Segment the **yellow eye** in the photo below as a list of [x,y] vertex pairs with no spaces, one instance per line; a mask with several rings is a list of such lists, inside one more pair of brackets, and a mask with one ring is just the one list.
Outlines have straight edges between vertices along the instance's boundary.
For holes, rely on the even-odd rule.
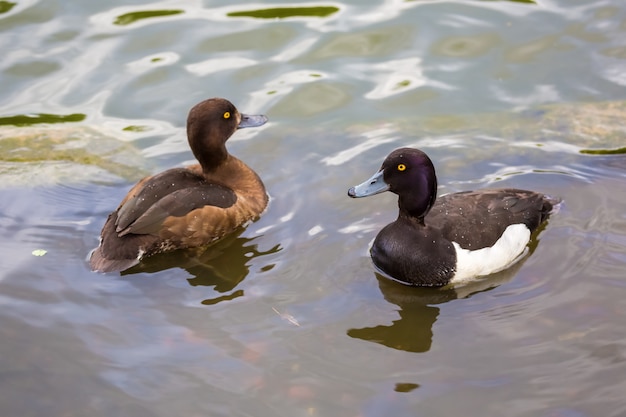
[[226,119],[229,119],[231,115],[230,112],[225,112],[223,116],[225,120]]
[[399,171],[405,171],[406,169],[406,165],[404,164],[398,164],[397,169]]

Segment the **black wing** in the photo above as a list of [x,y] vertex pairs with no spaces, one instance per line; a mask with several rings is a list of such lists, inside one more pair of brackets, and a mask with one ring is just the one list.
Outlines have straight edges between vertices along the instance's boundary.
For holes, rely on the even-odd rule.
[[531,191],[512,189],[491,189],[487,190],[470,191],[445,195],[439,198],[424,220],[426,224],[440,229],[444,237],[451,241],[457,242],[462,248],[475,250],[491,246],[500,238],[507,227],[514,224],[525,224],[532,233],[547,217],[553,207],[553,201],[541,193]]

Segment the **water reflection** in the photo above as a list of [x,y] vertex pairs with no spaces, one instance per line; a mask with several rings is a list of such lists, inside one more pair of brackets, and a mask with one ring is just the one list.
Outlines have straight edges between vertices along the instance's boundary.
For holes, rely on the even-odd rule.
[[[536,5],[538,3],[534,0],[505,0],[503,1],[507,1],[515,3],[519,3],[530,4]],[[500,0],[482,0],[481,1],[487,2],[491,2],[502,1]],[[424,1],[422,0],[405,0],[410,2],[413,1]]]
[[581,154],[596,155],[609,155],[626,154],[626,147],[620,147],[622,148],[606,149],[583,149],[579,151]]
[[501,41],[499,36],[494,33],[481,34],[470,36],[454,36],[443,38],[433,45],[432,50],[435,54],[447,57],[456,57],[473,58],[485,55]]
[[63,115],[39,113],[40,114],[28,114],[0,117],[0,125],[25,126],[29,126],[39,124],[52,124],[59,123],[78,122],[83,121],[87,115],[78,113]]
[[[225,293],[231,291],[248,276],[251,260],[258,257],[275,253],[282,249],[278,244],[266,251],[259,250],[258,245],[252,242],[257,238],[245,238],[240,236],[244,229],[223,239],[215,244],[208,247],[180,250],[153,256],[143,260],[140,264],[122,272],[122,276],[145,272],[152,273],[176,267],[184,269],[194,277],[187,280],[191,286],[210,286],[220,293]],[[209,300],[205,300],[202,304],[214,304],[218,302],[235,298],[243,295],[243,291],[239,290],[228,295]],[[269,264],[260,268],[264,271],[272,269],[275,264]]]
[[394,349],[419,353],[430,351],[433,335],[433,327],[440,313],[440,308],[436,306],[456,299],[467,298],[477,293],[491,290],[511,280],[517,273],[524,262],[536,248],[537,240],[533,238],[530,249],[523,259],[508,269],[462,286],[445,288],[411,287],[392,280],[380,274],[375,273],[379,283],[379,287],[386,301],[398,306],[399,319],[393,321],[391,325],[381,325],[356,329],[351,329],[347,331],[348,336],[381,344]]
[[170,16],[173,15],[182,14],[184,10],[153,10],[149,11],[143,11],[127,13],[122,15],[118,16],[114,22],[115,25],[122,25],[122,26],[131,24],[141,20],[158,17]]
[[[379,281],[379,286],[386,300],[399,306],[400,319],[393,321],[391,325],[382,325],[348,330],[347,334],[351,337],[374,342],[396,349],[411,352],[426,352],[430,350],[433,336],[432,327],[439,314],[439,308],[430,306],[429,295],[449,297],[446,301],[457,298],[453,290],[447,291],[407,287],[376,274]],[[400,289],[396,286],[406,287]]]
[[317,6],[315,7],[286,7],[251,10],[232,12],[228,13],[227,16],[232,17],[249,17],[265,19],[278,19],[294,17],[326,17],[339,11],[339,8],[334,6]]
[[0,1],[0,14],[9,12],[16,4],[17,3],[5,1]]

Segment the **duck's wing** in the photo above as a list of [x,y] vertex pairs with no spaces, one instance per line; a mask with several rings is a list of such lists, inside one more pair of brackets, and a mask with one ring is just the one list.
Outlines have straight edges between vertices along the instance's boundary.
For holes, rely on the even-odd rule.
[[222,185],[208,182],[202,177],[184,168],[175,168],[145,179],[133,188],[117,210],[116,232],[120,237],[129,234],[147,234],[158,235],[164,221],[169,217],[182,217],[196,209],[208,206],[223,208],[230,207],[238,200],[234,191]]
[[547,217],[553,207],[553,200],[543,194],[531,191],[514,189],[488,189],[449,194],[440,197],[426,217],[424,222],[429,226],[439,228],[444,237],[451,241],[457,242],[462,248],[474,250],[492,246],[502,235],[508,226],[516,224],[524,224],[532,233]]

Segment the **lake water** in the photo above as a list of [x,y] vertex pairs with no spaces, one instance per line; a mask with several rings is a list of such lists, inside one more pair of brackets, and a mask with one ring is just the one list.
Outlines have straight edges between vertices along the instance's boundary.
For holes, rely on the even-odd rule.
[[[13,0],[0,2],[0,301],[0,414],[4,416],[430,416],[456,415],[573,417],[626,415],[626,127],[626,5],[619,0],[419,1],[361,1],[246,3],[227,1],[108,1]],[[531,243],[529,256],[512,268],[464,287],[445,290],[409,288],[376,275],[366,249],[379,229],[396,217],[395,196],[388,194],[361,200],[348,199],[347,189],[371,176],[392,148],[417,146],[433,157],[442,193],[501,185],[533,189],[563,198],[564,204]],[[244,113],[265,113],[271,121],[262,128],[241,130],[229,142],[229,150],[260,173],[273,199],[262,219],[200,254],[178,253],[156,259],[131,275],[90,273],[86,260],[107,215],[141,176],[192,162],[184,131],[187,112],[197,102],[213,96],[227,97]]]

